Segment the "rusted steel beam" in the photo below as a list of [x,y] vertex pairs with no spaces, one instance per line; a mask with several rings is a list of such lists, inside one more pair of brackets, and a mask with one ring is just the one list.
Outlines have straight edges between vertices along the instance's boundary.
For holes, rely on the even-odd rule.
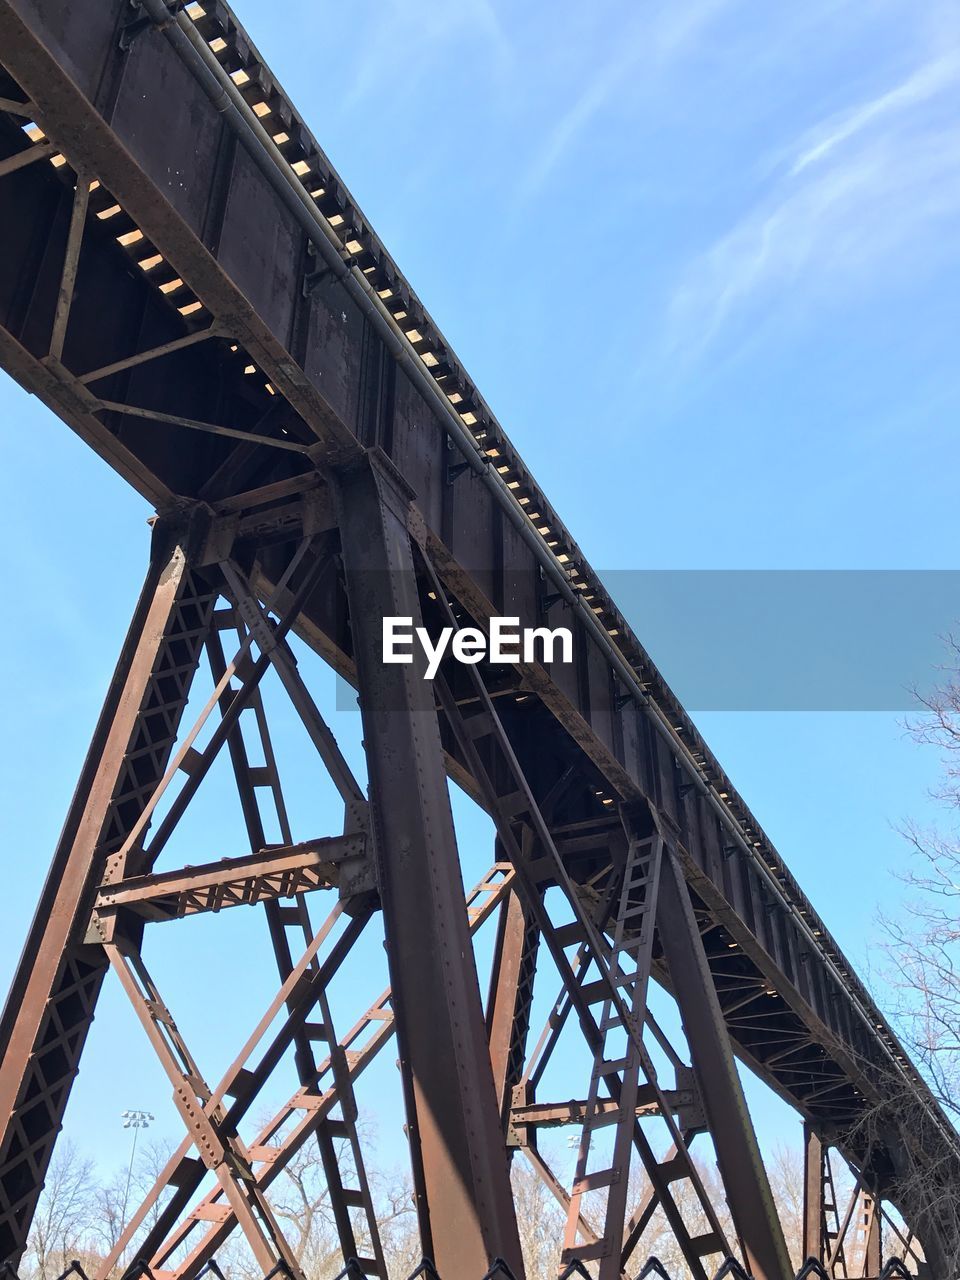
[[204,433],[300,454],[308,454],[309,447],[299,442],[279,439],[229,427],[144,408],[103,399],[98,401],[98,408],[125,416],[140,418]]
[[[575,1099],[564,1102],[552,1103],[538,1102],[516,1105],[511,1109],[511,1122],[514,1127],[554,1127],[581,1124],[586,1114],[587,1102],[583,1099]],[[659,1103],[649,1087],[642,1088],[638,1092],[640,1096],[634,1112],[639,1117],[659,1115]],[[689,1090],[664,1090],[663,1094],[672,1110],[677,1112],[692,1105],[695,1100],[693,1092]],[[622,1109],[619,1103],[610,1098],[597,1100],[596,1106],[598,1113],[612,1124],[618,1118]]]
[[844,1276],[848,1275],[852,1261],[849,1237],[850,1228],[855,1224],[857,1210],[861,1203],[863,1186],[859,1173],[855,1179],[843,1217],[839,1217],[839,1206],[835,1200],[837,1226],[835,1234],[828,1233],[826,1242],[827,1246],[827,1257],[826,1268],[829,1274],[836,1276],[839,1272]]
[[[226,1097],[234,1098],[222,1120],[225,1129],[233,1133],[256,1101],[262,1088],[291,1043],[304,1013],[316,1003],[317,993],[339,971],[370,916],[352,918],[321,961],[318,955],[342,913],[343,907],[338,903],[325,919],[264,1014],[204,1106],[204,1111],[210,1114],[224,1106]],[[140,1243],[141,1255],[151,1259],[177,1223],[206,1174],[203,1162],[189,1155],[195,1143],[189,1134],[171,1157],[142,1204],[124,1228],[111,1253],[101,1263],[97,1271],[98,1280],[107,1280],[132,1239],[153,1214],[150,1229]],[[247,1065],[285,1004],[289,1014],[252,1068]],[[284,1114],[285,1122],[300,1109],[299,1098],[305,1091],[300,1089]],[[256,1144],[250,1146],[250,1158],[255,1164],[263,1159]],[[152,1214],[165,1192],[172,1188],[172,1195]],[[220,1187],[209,1196],[214,1201],[224,1193]],[[316,1081],[317,1092],[323,1075],[320,1071]]]
[[497,1099],[505,1132],[516,1122],[510,1111],[511,1101],[523,1071],[540,932],[520,895],[514,892],[506,897],[499,914],[486,1015],[487,1031]]
[[[925,1263],[917,1252],[915,1245],[915,1234],[911,1229],[904,1233],[900,1226],[889,1213],[885,1204],[881,1202],[880,1209],[882,1224],[899,1243],[902,1251],[901,1256],[903,1260],[910,1260],[918,1274],[923,1274]],[[894,1250],[889,1250],[889,1256],[893,1255]]]
[[95,891],[139,816],[143,800],[157,782],[170,756],[212,614],[215,592],[192,575],[179,532],[162,523],[155,527],[151,565],[53,862],[0,1025],[3,1070],[0,1074],[0,1256],[20,1257],[96,1003],[105,969],[104,953],[83,943]]
[[[583,907],[574,893],[571,903],[578,917],[574,925],[565,926],[567,932],[575,928],[579,957],[584,959],[582,970],[576,971],[563,950],[570,940],[563,940],[547,914],[531,870],[514,835],[511,819],[500,803],[500,798],[479,756],[471,734],[466,726],[442,676],[436,677],[441,705],[480,786],[484,803],[494,821],[503,847],[510,857],[520,887],[540,929],[542,942],[546,945],[560,973],[570,1008],[576,1011],[588,1047],[596,1055],[602,1047],[600,1027],[581,976],[593,959],[607,976],[597,984],[606,992],[611,990],[610,973],[604,969],[604,952],[596,936],[591,943],[586,937]],[[657,1198],[695,1280],[706,1280],[703,1255],[728,1252],[715,1212],[689,1156],[686,1136],[682,1136],[648,1062],[644,1073],[658,1104],[658,1112],[678,1139],[670,1158],[670,1169],[658,1159],[640,1124],[634,1121],[632,1139]],[[706,1236],[693,1237],[687,1227],[671,1185],[686,1177],[712,1230]],[[484,689],[485,711],[501,748],[509,751],[511,773],[526,791],[525,803],[531,815],[536,810],[541,838],[552,843],[535,802]],[[619,1073],[610,1073],[605,1082],[611,1097],[619,1102],[621,1085]],[[609,1253],[608,1243],[591,1230],[590,1247]],[[632,1039],[640,1031],[623,1019],[621,1023]],[[577,1220],[581,1227],[585,1216],[579,1211]],[[572,1199],[568,1195],[563,1202],[569,1208]]]
[[[535,1146],[524,1147],[524,1154],[537,1174],[565,1213],[569,1211],[570,1195],[546,1160]],[[601,1239],[596,1229],[581,1212],[578,1223],[581,1236],[590,1244],[598,1244]]]
[[[330,1055],[321,1065],[312,1089],[299,1089],[259,1132],[250,1149],[257,1179],[266,1189],[339,1102],[339,1092]],[[177,1202],[172,1213],[166,1211],[143,1245],[143,1252],[157,1268],[163,1266],[194,1233],[200,1231],[200,1239],[190,1243],[190,1267],[196,1269],[211,1258],[235,1225],[229,1212],[216,1216],[223,1194],[216,1189],[203,1198],[178,1226],[177,1219],[202,1181],[202,1171],[192,1166],[177,1183]],[[392,993],[388,988],[338,1043],[354,1082],[395,1033]],[[497,908],[514,881],[513,871],[507,866],[495,865],[465,898],[470,932],[475,932]],[[251,1105],[264,1071],[255,1070],[249,1088],[230,1110],[230,1122],[235,1124]],[[327,960],[314,980],[325,985],[345,957],[346,951]],[[295,1017],[291,1014],[289,1025],[276,1037],[270,1059],[290,1044]],[[231,1091],[236,1072],[248,1056],[243,1054],[221,1083],[215,1097]],[[165,1186],[180,1166],[189,1149],[189,1140],[164,1172]],[[306,991],[300,997],[305,1012],[312,996]],[[141,1220],[145,1220],[150,1204],[141,1208]],[[184,1262],[177,1274],[185,1276],[189,1270]],[[97,1280],[105,1280],[110,1267],[104,1269]]]
[[272,643],[274,629],[249,583],[233,564],[226,563],[223,567],[227,583],[245,627],[267,654],[311,741],[345,805],[345,820],[347,829],[355,829],[367,824],[367,800],[288,650]]
[[221,335],[225,330],[215,321],[206,329],[189,334],[92,370],[79,376],[78,381],[85,385],[105,378],[116,373],[125,371]]
[[[609,948],[570,877],[478,666],[472,665],[467,669],[479,703],[471,725],[467,724],[442,672],[435,679],[438,700],[517,876],[518,885],[556,965],[591,1051],[597,1059],[603,1050],[602,1026],[591,1006],[598,998],[604,1002],[604,1020],[616,1017],[659,1104],[659,1112],[677,1148],[669,1171],[658,1158],[641,1126],[634,1120],[631,1139],[695,1280],[705,1277],[703,1258],[713,1253],[730,1254],[715,1208],[690,1157],[684,1135],[666,1103],[643,1037],[643,1022],[634,1017],[625,1001],[626,994],[610,964]],[[695,1238],[687,1228],[671,1184],[687,1178],[710,1230]],[[539,892],[539,883],[553,879],[562,889],[576,919],[564,927],[562,941]],[[571,944],[570,932],[578,946],[578,958],[587,953],[601,974],[600,980],[584,985],[563,949]],[[422,563],[437,606],[446,619],[455,624],[454,612],[430,560],[425,554]],[[538,859],[532,862],[524,856],[513,825],[520,814],[535,834]],[[498,790],[476,745],[481,737],[488,739],[499,777],[508,779],[509,793]],[[623,1091],[620,1068],[605,1071],[605,1089],[618,1101]],[[608,1234],[600,1243],[590,1257],[610,1256],[612,1247]]]
[[860,1225],[860,1230],[863,1237],[862,1266],[862,1276],[867,1277],[878,1277],[881,1271],[882,1259],[882,1213],[879,1199],[871,1194],[865,1194],[862,1200],[862,1219]]
[[82,169],[78,169],[69,229],[65,250],[49,348],[49,356],[59,362],[62,358],[66,332],[72,306],[90,193],[90,178]]
[[793,1273],[783,1234],[734,1061],[732,1049],[714,988],[686,883],[675,856],[667,850],[664,862],[657,916],[658,934],[683,1022],[683,1026],[728,1203],[738,1236],[742,1240],[750,1273],[759,1280],[789,1280]]
[[[602,1040],[594,1061],[581,1136],[571,1207],[566,1227],[562,1260],[569,1261],[576,1257],[579,1234],[576,1221],[583,1192],[609,1181],[604,1208],[603,1244],[598,1261],[598,1280],[621,1280],[620,1253],[626,1219],[633,1132],[641,1088],[641,1074],[646,1075],[658,1109],[669,1104],[662,1091],[654,1087],[632,1037],[628,1036],[619,1097],[620,1111],[615,1120],[611,1155],[599,1161],[607,1170],[599,1175],[591,1158],[593,1132],[610,1122],[600,1106],[600,1092],[613,1072],[609,1061],[620,1053],[618,1019],[611,1018],[612,1002],[603,1000],[599,1022]],[[624,826],[630,840],[614,898],[614,910],[606,928],[611,943],[605,959],[618,986],[629,984],[629,1009],[634,1026],[645,1025],[654,940],[656,909],[664,842],[658,831],[641,838],[624,812]]]
[[[661,1194],[656,1185],[651,1184],[645,1190],[639,1203],[633,1211],[626,1225],[620,1257],[621,1269],[625,1272],[641,1238],[661,1202]],[[668,1150],[663,1163],[669,1168],[678,1155],[678,1145],[673,1145]],[[683,1139],[685,1145],[688,1149],[697,1135],[697,1131],[684,1129]]]
[[103,948],[145,1031],[158,1058],[174,1088],[174,1102],[206,1168],[214,1174],[238,1222],[246,1242],[258,1264],[269,1273],[280,1261],[291,1280],[306,1280],[297,1259],[254,1176],[249,1152],[241,1141],[224,1126],[225,1111],[219,1102],[213,1102],[213,1095],[138,953],[110,942]]
[[0,325],[0,361],[7,372],[65,422],[69,424],[81,439],[98,454],[141,495],[161,509],[167,509],[174,496],[169,487],[136,455],[135,451],[119,441],[97,416],[97,403],[94,396],[78,394],[73,379],[50,358],[41,362]]
[[28,101],[24,101],[13,99],[6,97],[0,97],[0,111],[30,120],[35,116],[36,112],[34,104]]
[[[266,1190],[292,1158],[330,1116],[340,1100],[333,1079],[332,1059],[328,1057],[322,1064],[316,1087],[299,1089],[260,1130],[248,1149],[258,1189]],[[236,1217],[221,1188],[215,1188],[157,1240],[153,1231],[142,1246],[153,1270],[170,1271],[177,1280],[190,1280],[216,1253],[237,1226]],[[358,1078],[395,1032],[387,992],[340,1041],[354,1079]],[[194,1192],[202,1177],[195,1177],[188,1171],[187,1189]]]
[[49,157],[55,150],[49,142],[41,142],[0,161],[0,179],[27,166]]
[[309,473],[302,476],[298,476],[218,499],[213,499],[212,504],[217,512],[224,513],[254,509],[271,503],[278,499],[314,491],[320,503],[327,493],[318,474]]
[[348,859],[364,860],[367,840],[363,832],[285,846],[271,847],[258,853],[156,874],[130,878],[99,888],[94,911],[98,915],[124,908],[153,921],[165,921],[205,912],[215,912],[234,906],[255,904],[338,885],[341,864]]
[[825,1191],[825,1152],[823,1142],[811,1125],[804,1124],[803,1232],[802,1239],[803,1258],[813,1258],[822,1264],[827,1260],[826,1242]]
[[[125,859],[143,837],[153,812],[178,769],[186,767],[187,777],[156,829],[143,854],[148,865],[153,865],[219,753],[233,731],[242,712],[256,694],[260,683],[271,662],[271,654],[283,643],[287,633],[297,621],[305,599],[309,596],[323,567],[322,558],[308,559],[305,554],[313,540],[305,537],[288,567],[290,577],[303,556],[306,566],[277,626],[267,635],[261,635],[259,657],[248,662],[253,636],[246,636],[232,661],[228,664],[193,727],[178,745],[171,764],[146,801],[144,808],[128,835],[120,854]],[[243,664],[241,688],[235,690],[202,751],[196,752],[192,744],[216,706],[220,705],[232,678]],[[285,581],[277,587],[278,594],[287,585]]]
[[[297,1020],[297,999],[292,992],[287,1004],[293,1019],[294,1063],[303,1089],[313,1090],[321,1072],[320,1046],[325,1044],[339,1102],[339,1118],[323,1117],[315,1131],[344,1265],[354,1260],[364,1273],[386,1279],[386,1266],[357,1125],[358,1111],[349,1070],[337,1039],[325,984],[318,985],[316,1000],[318,1019],[308,1021],[304,1012]],[[248,836],[256,848],[264,839],[264,805],[270,810],[284,842],[293,839],[281,778],[265,707],[258,690],[248,709],[255,720],[255,737],[264,765],[256,769],[250,767],[246,743],[239,724],[231,732],[228,743]],[[292,906],[283,910],[274,898],[264,905],[278,971],[284,981],[293,970],[295,954],[312,933],[308,901],[298,893]],[[272,628],[264,611],[231,565],[223,566],[228,583],[240,592],[235,608],[226,614],[242,642],[246,629],[275,660],[288,652],[271,644]],[[321,715],[310,699],[309,706],[315,715],[309,727],[321,730],[321,758],[327,763],[334,781],[355,804],[348,811],[348,827],[357,828],[366,816],[361,792]],[[375,880],[362,853],[367,849],[365,831],[358,830],[352,844],[360,847],[360,859],[355,851],[339,878],[341,898],[349,902],[351,914],[365,917],[372,907]],[[225,665],[218,631],[210,637],[208,646],[213,673],[223,672]],[[365,1257],[357,1245],[356,1210],[363,1214],[363,1233],[369,1242]],[[345,1186],[344,1165],[350,1164],[352,1186]],[[290,661],[282,665],[285,672],[296,669]],[[301,684],[294,680],[293,694],[301,693]],[[344,1139],[350,1155],[344,1160]]]
[[483,1274],[493,1256],[502,1256],[520,1277],[523,1267],[472,948],[460,884],[457,851],[435,705],[422,661],[409,665],[383,664],[381,619],[387,615],[421,618],[413,556],[407,524],[410,493],[388,464],[373,458],[357,470],[337,476],[335,483],[353,640],[362,689],[361,708],[370,779],[371,828],[377,860],[420,1229],[424,1251],[434,1257],[441,1272]]

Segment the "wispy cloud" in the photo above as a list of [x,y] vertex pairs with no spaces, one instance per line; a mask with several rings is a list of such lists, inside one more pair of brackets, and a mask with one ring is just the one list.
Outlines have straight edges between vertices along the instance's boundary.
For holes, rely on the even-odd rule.
[[790,170],[790,176],[795,177],[809,166],[824,160],[839,147],[853,140],[867,129],[932,98],[955,83],[960,69],[960,51],[954,50],[923,65],[899,85],[852,110],[837,115],[809,135],[807,145],[801,149]]
[[379,12],[377,20],[365,34],[362,54],[352,65],[353,79],[351,88],[340,105],[344,111],[352,111],[386,80],[395,85],[398,92],[414,94],[420,78],[453,52],[461,52],[466,47],[488,59],[494,71],[502,71],[513,63],[515,49],[492,0],[461,0],[457,3],[437,6],[418,0],[388,0]]
[[574,100],[557,122],[540,150],[534,157],[526,171],[517,193],[517,204],[527,203],[542,189],[551,175],[593,119],[611,99],[635,64],[638,53],[635,42],[628,42],[626,48],[606,65],[596,77]]
[[671,300],[667,338],[673,355],[695,359],[725,331],[739,323],[738,337],[769,322],[775,312],[839,298],[855,284],[858,297],[870,283],[925,270],[951,250],[953,238],[941,234],[945,220],[960,217],[960,138],[954,122],[960,99],[960,47],[928,59],[895,85],[828,118],[796,140],[773,169],[763,191],[738,221],[687,266]]
[[538,194],[600,113],[634,81],[642,84],[655,74],[660,74],[689,48],[693,48],[706,27],[730,4],[731,0],[691,0],[687,4],[664,7],[645,5],[641,7],[640,16],[628,31],[618,34],[614,50],[600,65],[596,73],[563,112],[528,166],[517,191],[517,203],[526,204]]

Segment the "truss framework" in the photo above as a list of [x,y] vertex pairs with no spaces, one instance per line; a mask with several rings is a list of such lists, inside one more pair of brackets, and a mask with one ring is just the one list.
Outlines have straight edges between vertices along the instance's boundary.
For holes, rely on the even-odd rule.
[[895,1255],[923,1273],[926,1265],[913,1232],[905,1229],[884,1203],[878,1189],[865,1178],[862,1172],[852,1171],[852,1183],[844,1194],[835,1172],[838,1157],[830,1144],[809,1125],[804,1126],[804,1256],[818,1262],[830,1280],[849,1280],[854,1277],[875,1277],[881,1273],[884,1232]]
[[[328,535],[299,531],[285,576],[261,604],[233,540],[193,515],[176,528],[157,522],[150,573],[108,703],[105,742],[123,740],[124,751],[98,749],[92,786],[81,789],[67,828],[101,833],[85,846],[84,880],[67,931],[93,974],[113,968],[169,1078],[188,1136],[131,1220],[100,1273],[104,1278],[132,1244],[155,1272],[190,1280],[237,1228],[262,1267],[299,1268],[270,1204],[269,1186],[305,1141],[319,1144],[345,1261],[356,1258],[365,1275],[386,1275],[356,1121],[355,1080],[394,1032],[398,1035],[415,1192],[424,1253],[449,1268],[454,1259],[503,1257],[518,1275],[522,1267],[508,1179],[508,1150],[522,1149],[569,1214],[564,1261],[596,1262],[603,1278],[621,1276],[656,1211],[668,1220],[694,1277],[735,1253],[689,1149],[696,1132],[711,1132],[739,1245],[754,1276],[787,1276],[789,1263],[736,1075],[695,911],[673,850],[677,834],[648,806],[612,811],[594,796],[580,797],[574,822],[563,772],[545,789],[520,760],[537,742],[521,735],[523,691],[489,687],[494,669],[446,667],[432,686],[415,667],[384,668],[378,654],[380,615],[402,613],[436,627],[463,616],[405,518],[410,499],[389,467],[376,459],[331,481],[339,523],[337,552],[353,630],[370,782],[368,798],[353,776],[300,673],[286,636],[330,559],[305,553]],[[247,905],[264,912],[278,967],[280,990],[222,1081],[209,1085],[146,965],[142,949],[146,925]],[[279,677],[343,803],[343,830],[297,843],[291,827],[260,686],[268,667]],[[223,747],[230,758],[251,851],[217,862],[155,871],[157,861]],[[440,735],[449,736],[496,827],[499,859],[463,905]],[[326,991],[373,913],[382,911],[393,985],[341,1039],[334,1032]],[[594,1063],[581,1103],[540,1103],[535,1094],[563,1032],[582,1035]],[[679,1003],[693,1066],[684,1064],[645,1006],[656,942]],[[293,1049],[301,1087],[252,1142],[240,1138],[241,1125],[287,1048]],[[537,1131],[548,1123],[579,1124],[582,1137],[574,1182],[566,1188],[537,1150]],[[526,1043],[538,952],[543,947],[563,983],[548,1026],[528,1058]],[[498,911],[497,951],[486,1015],[479,1001],[468,936]],[[202,652],[206,651],[214,687],[193,724],[174,739]],[[13,1107],[21,1133],[36,1096],[29,1083],[47,1055],[25,1054],[23,1088]],[[309,898],[336,889],[340,900],[318,931],[310,921]],[[647,1179],[647,1196],[628,1222],[627,1189],[632,1162]],[[647,1037],[669,1055],[675,1079],[664,1085]],[[591,1144],[613,1133],[613,1147],[599,1171],[590,1161]],[[129,800],[125,774],[144,758],[150,765]],[[571,877],[570,860],[587,856],[594,867],[587,879]],[[446,1028],[461,1067],[451,1073],[442,1049]],[[660,1124],[669,1151],[658,1156],[649,1124]],[[268,846],[266,805],[282,841]],[[280,1010],[287,1016],[265,1047],[261,1043]],[[23,978],[35,984],[46,970],[35,963]],[[229,661],[222,639],[232,630],[235,651]],[[11,1227],[27,1218],[12,1204]],[[462,1162],[455,1188],[449,1160]],[[123,827],[109,817],[123,803]],[[63,977],[54,971],[53,1006]],[[264,764],[251,764],[251,740]]]
[[[270,1207],[269,1185],[304,1141],[316,1141],[331,1190],[342,1251],[374,1276],[385,1272],[356,1123],[354,1081],[395,1031],[399,1042],[416,1204],[423,1246],[446,1275],[503,1256],[519,1276],[522,1267],[509,1187],[507,1152],[521,1149],[568,1212],[567,1254],[597,1263],[602,1280],[622,1274],[656,1212],[667,1218],[693,1276],[707,1276],[706,1260],[741,1255],[755,1276],[787,1276],[786,1252],[733,1063],[730,1030],[745,1044],[772,1033],[765,985],[724,963],[727,942],[685,882],[683,831],[653,804],[617,804],[608,792],[565,794],[571,771],[543,769],[529,690],[519,675],[503,684],[487,669],[443,670],[434,698],[419,669],[386,671],[378,661],[380,617],[406,613],[430,626],[471,617],[410,508],[410,491],[376,452],[347,468],[325,447],[319,472],[316,435],[272,408],[245,429],[99,396],[91,385],[205,342],[241,337],[219,321],[78,375],[63,364],[84,236],[98,179],[83,166],[76,168],[43,369],[70,398],[71,414],[92,426],[131,418],[227,440],[233,449],[200,500],[157,522],[151,566],[5,1016],[0,1228],[12,1253],[22,1245],[102,981],[113,968],[173,1086],[189,1137],[135,1214],[103,1275],[132,1241],[156,1270],[191,1278],[237,1228],[265,1268],[298,1268]],[[263,909],[276,958],[280,992],[226,1077],[211,1089],[146,967],[141,948],[147,924],[244,905]],[[345,601],[366,739],[370,797],[353,778],[301,676],[286,638],[326,574]],[[267,670],[275,671],[343,801],[343,830],[297,843],[290,827],[259,686]],[[224,746],[231,759],[250,849],[224,862],[157,872],[154,866]],[[376,911],[382,912],[393,985],[343,1037],[334,1031],[325,989]],[[445,777],[451,758],[497,826],[497,864],[463,905]],[[865,1274],[878,1273],[881,1203],[863,1186],[842,1220],[819,1234],[819,1255],[836,1276],[846,1274],[846,1232],[861,1229]],[[565,1029],[582,1037],[594,1062],[580,1103],[540,1102],[535,1094]],[[301,1087],[254,1141],[243,1142],[238,1129],[287,1048],[294,1052]],[[539,1126],[573,1121],[584,1130],[575,1180],[567,1186],[536,1149]],[[691,1063],[676,1053],[645,1007],[650,976],[667,981],[680,1006]],[[539,957],[549,957],[563,984],[549,1024],[530,1057],[525,1050]],[[689,1148],[704,1131],[711,1135],[733,1223],[730,1240]],[[497,911],[496,961],[486,1011],[480,1003],[469,934]],[[284,481],[247,487],[253,448],[298,456],[308,470]],[[180,724],[203,650],[213,671],[214,692],[185,736]],[[0,162],[0,179],[61,155],[46,139]],[[780,1067],[811,1070],[811,1037],[781,1033]],[[317,932],[311,922],[306,895],[335,887],[341,901]],[[629,1218],[623,1193],[632,1161],[645,1172],[647,1193]],[[590,1167],[591,1140],[605,1129],[615,1133],[613,1165]],[[847,1087],[825,1061],[822,1086],[807,1097],[824,1108]],[[264,765],[250,765],[240,718],[253,721]],[[656,851],[643,885],[632,877],[639,845]],[[287,1019],[253,1065],[247,1065],[281,1008]],[[650,1041],[673,1069],[672,1087],[661,1082]],[[269,551],[295,545],[279,576]],[[221,637],[236,629],[236,655],[228,662]],[[698,1203],[699,1223],[684,1212],[681,1189]],[[267,844],[265,806],[283,842]],[[164,1196],[159,1218],[147,1235],[136,1235]],[[658,1151],[647,1132],[655,1122],[666,1140]],[[609,1057],[610,1032],[624,1042],[621,1056]]]

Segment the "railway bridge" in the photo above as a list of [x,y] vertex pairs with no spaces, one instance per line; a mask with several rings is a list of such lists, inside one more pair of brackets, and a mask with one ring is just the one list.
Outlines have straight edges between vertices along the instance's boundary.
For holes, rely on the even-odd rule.
[[[736,1067],[739,1059],[797,1111],[805,1131],[805,1250],[830,1276],[853,1274],[851,1231],[860,1230],[859,1273],[879,1276],[884,1222],[912,1271],[947,1280],[959,1255],[960,1139],[810,902],[663,679],[507,435],[229,8],[218,0],[0,0],[0,363],[156,508],[147,575],[0,1023],[0,1260],[21,1257],[104,980],[120,982],[171,1085],[185,1136],[99,1273],[134,1255],[155,1277],[195,1277],[237,1231],[265,1272],[302,1273],[270,1202],[269,1187],[305,1142],[319,1145],[345,1265],[371,1277],[387,1274],[356,1116],[355,1083],[395,1035],[421,1248],[445,1280],[479,1280],[497,1259],[522,1277],[510,1161],[529,1160],[564,1209],[563,1262],[610,1280],[638,1273],[651,1221],[666,1221],[695,1280],[737,1258],[756,1280],[783,1280],[793,1273]],[[207,1079],[146,963],[178,918],[235,908],[260,913],[277,957],[277,994],[221,1079]],[[433,633],[505,617],[573,632],[573,662],[462,665],[445,658],[433,683],[422,666],[382,663],[381,624],[398,615]],[[293,832],[260,683],[276,676],[342,801],[343,820]],[[248,841],[222,860],[180,866],[162,854],[217,758],[230,760]],[[369,785],[355,778],[296,662],[295,645],[308,645],[358,691]],[[371,928],[385,937],[391,985],[344,1031],[334,1030],[328,988],[356,962],[356,941]],[[452,777],[488,813],[497,832],[489,870],[465,899],[447,785]],[[592,1062],[573,1101],[545,1093],[549,1063],[572,1037]],[[573,1125],[579,1144],[572,1180],[550,1167],[537,1136],[551,1125]],[[281,1063],[293,1059],[298,1079],[288,1102],[263,1126],[251,1122]],[[647,996],[654,982],[677,1002],[683,1043],[658,1024]],[[488,922],[495,935],[489,990],[482,996],[471,937]],[[830,1160],[841,1157],[856,1174],[851,1204],[837,1203]],[[557,986],[542,1035],[531,1016],[537,981]],[[699,1150],[718,1166],[724,1204],[704,1184]],[[628,1198],[631,1169],[643,1175],[639,1204]]]

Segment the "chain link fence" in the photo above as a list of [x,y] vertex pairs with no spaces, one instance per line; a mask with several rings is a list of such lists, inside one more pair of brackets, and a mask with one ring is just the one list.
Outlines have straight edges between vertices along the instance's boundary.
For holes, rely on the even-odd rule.
[[[661,1280],[684,1280],[681,1276],[672,1275],[656,1256],[651,1256],[632,1279],[645,1280],[656,1276]],[[881,1269],[879,1276],[870,1280],[915,1280],[901,1259],[891,1257]],[[425,1258],[404,1280],[470,1280],[461,1276],[442,1277],[431,1261]],[[726,1260],[715,1273],[713,1280],[751,1280],[750,1275],[737,1260],[732,1258]],[[809,1258],[796,1274],[795,1280],[833,1280],[826,1269],[815,1259]],[[517,1276],[504,1260],[497,1258],[479,1280],[518,1280]],[[574,1260],[558,1273],[557,1280],[595,1280],[583,1262]],[[136,1262],[119,1276],[119,1280],[155,1280],[154,1273],[145,1262]],[[357,1259],[350,1259],[333,1280],[366,1280],[367,1274]],[[231,1280],[214,1259],[210,1259],[196,1274],[193,1280],[202,1280],[209,1275],[215,1280]],[[91,1280],[79,1261],[74,1261],[58,1276],[56,1280]],[[264,1275],[263,1280],[295,1280],[286,1264],[280,1261],[273,1269]],[[8,1261],[0,1265],[0,1280],[22,1280],[14,1265]]]

